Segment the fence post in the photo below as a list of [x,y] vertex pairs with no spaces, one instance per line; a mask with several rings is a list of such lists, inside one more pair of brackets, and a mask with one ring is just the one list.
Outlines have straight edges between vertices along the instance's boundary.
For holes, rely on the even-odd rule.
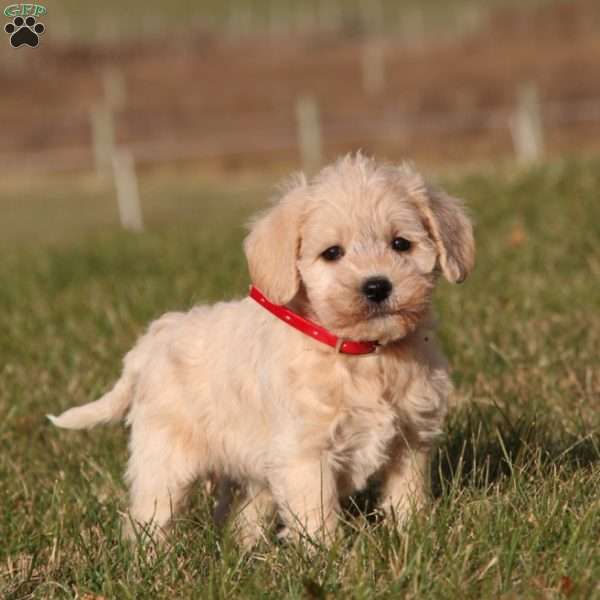
[[107,67],[103,74],[103,83],[104,99],[105,105],[115,110],[123,107],[126,99],[126,93],[125,80],[122,71],[114,67]]
[[515,112],[510,121],[510,128],[517,160],[519,163],[526,164],[540,160],[543,154],[543,129],[538,91],[534,83],[527,83],[520,86],[517,92],[517,104]]
[[318,170],[322,162],[322,141],[320,120],[318,104],[313,95],[303,95],[297,98],[296,107],[296,114],[298,143],[302,162],[305,172],[309,174],[314,173]]
[[382,42],[372,41],[363,45],[361,57],[362,77],[363,88],[368,95],[373,96],[379,95],[384,91],[386,83],[385,64],[385,50]]
[[111,166],[112,155],[115,143],[114,122],[112,111],[107,105],[97,105],[92,107],[91,113],[92,139],[95,168],[99,177],[109,173]]
[[112,156],[112,167],[117,197],[120,221],[123,228],[137,232],[143,231],[143,224],[137,177],[135,171],[134,161],[130,152],[123,149],[115,149]]
[[98,175],[102,176],[107,174],[111,171],[112,156],[116,142],[114,116],[113,111],[123,107],[126,95],[123,74],[117,69],[109,66],[103,73],[102,83],[103,87],[103,98],[100,104],[93,106],[91,112],[92,140],[95,168]]

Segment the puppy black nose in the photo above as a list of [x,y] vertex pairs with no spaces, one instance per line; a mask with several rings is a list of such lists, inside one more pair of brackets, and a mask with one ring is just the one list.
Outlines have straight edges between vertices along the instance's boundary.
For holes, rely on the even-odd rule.
[[392,290],[392,284],[387,278],[381,277],[371,277],[364,281],[362,288],[363,293],[369,301],[378,303],[382,302],[388,298]]

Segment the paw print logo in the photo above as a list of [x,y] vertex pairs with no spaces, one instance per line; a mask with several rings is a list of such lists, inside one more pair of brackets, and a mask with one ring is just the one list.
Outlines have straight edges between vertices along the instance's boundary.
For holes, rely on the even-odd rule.
[[14,18],[12,23],[7,23],[4,28],[6,33],[10,34],[10,42],[12,46],[16,48],[22,45],[27,45],[31,47],[37,47],[39,43],[39,35],[43,34],[45,30],[45,26],[41,23],[36,23],[35,17],[29,16],[24,20],[20,15]]

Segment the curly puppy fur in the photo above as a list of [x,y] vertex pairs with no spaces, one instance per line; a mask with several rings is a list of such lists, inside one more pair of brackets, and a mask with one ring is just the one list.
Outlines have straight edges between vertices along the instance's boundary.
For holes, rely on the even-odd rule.
[[[124,418],[131,429],[129,463],[126,476],[130,487],[130,516],[134,522],[163,529],[183,500],[190,483],[199,478],[227,478],[240,483],[245,494],[236,516],[242,542],[250,546],[262,536],[264,524],[278,512],[292,534],[330,540],[334,534],[341,498],[361,488],[375,475],[382,483],[381,508],[394,511],[399,524],[426,500],[429,452],[441,430],[451,387],[445,360],[436,346],[430,314],[431,295],[439,272],[452,282],[463,281],[474,264],[474,243],[471,224],[460,201],[430,187],[411,166],[379,165],[359,154],[344,157],[309,181],[302,175],[291,180],[279,201],[252,222],[244,247],[253,283],[275,303],[285,304],[338,335],[357,340],[377,340],[382,346],[377,354],[365,356],[342,355],[286,325],[248,298],[166,314],[153,323],[125,358],[123,374],[113,389],[99,400],[50,418],[58,427],[87,428]],[[362,290],[366,278],[386,277],[393,287],[384,302],[371,303]],[[322,252],[335,244],[343,248],[343,256],[334,262],[323,259]],[[391,247],[396,236],[411,241],[410,249],[400,252]]]

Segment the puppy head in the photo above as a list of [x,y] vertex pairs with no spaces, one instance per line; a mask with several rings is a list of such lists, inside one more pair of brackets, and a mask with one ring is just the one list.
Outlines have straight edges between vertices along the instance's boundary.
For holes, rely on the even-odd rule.
[[419,174],[410,167],[377,166],[375,162],[360,155],[346,157],[326,168],[310,184],[301,176],[289,188],[280,202],[255,221],[244,244],[252,280],[272,301],[283,304],[291,301],[301,289],[307,300],[309,316],[338,335],[354,339],[377,340],[382,343],[401,338],[410,333],[427,313],[433,287],[439,270],[451,282],[463,281],[474,265],[474,245],[472,228],[460,201],[428,186]]

